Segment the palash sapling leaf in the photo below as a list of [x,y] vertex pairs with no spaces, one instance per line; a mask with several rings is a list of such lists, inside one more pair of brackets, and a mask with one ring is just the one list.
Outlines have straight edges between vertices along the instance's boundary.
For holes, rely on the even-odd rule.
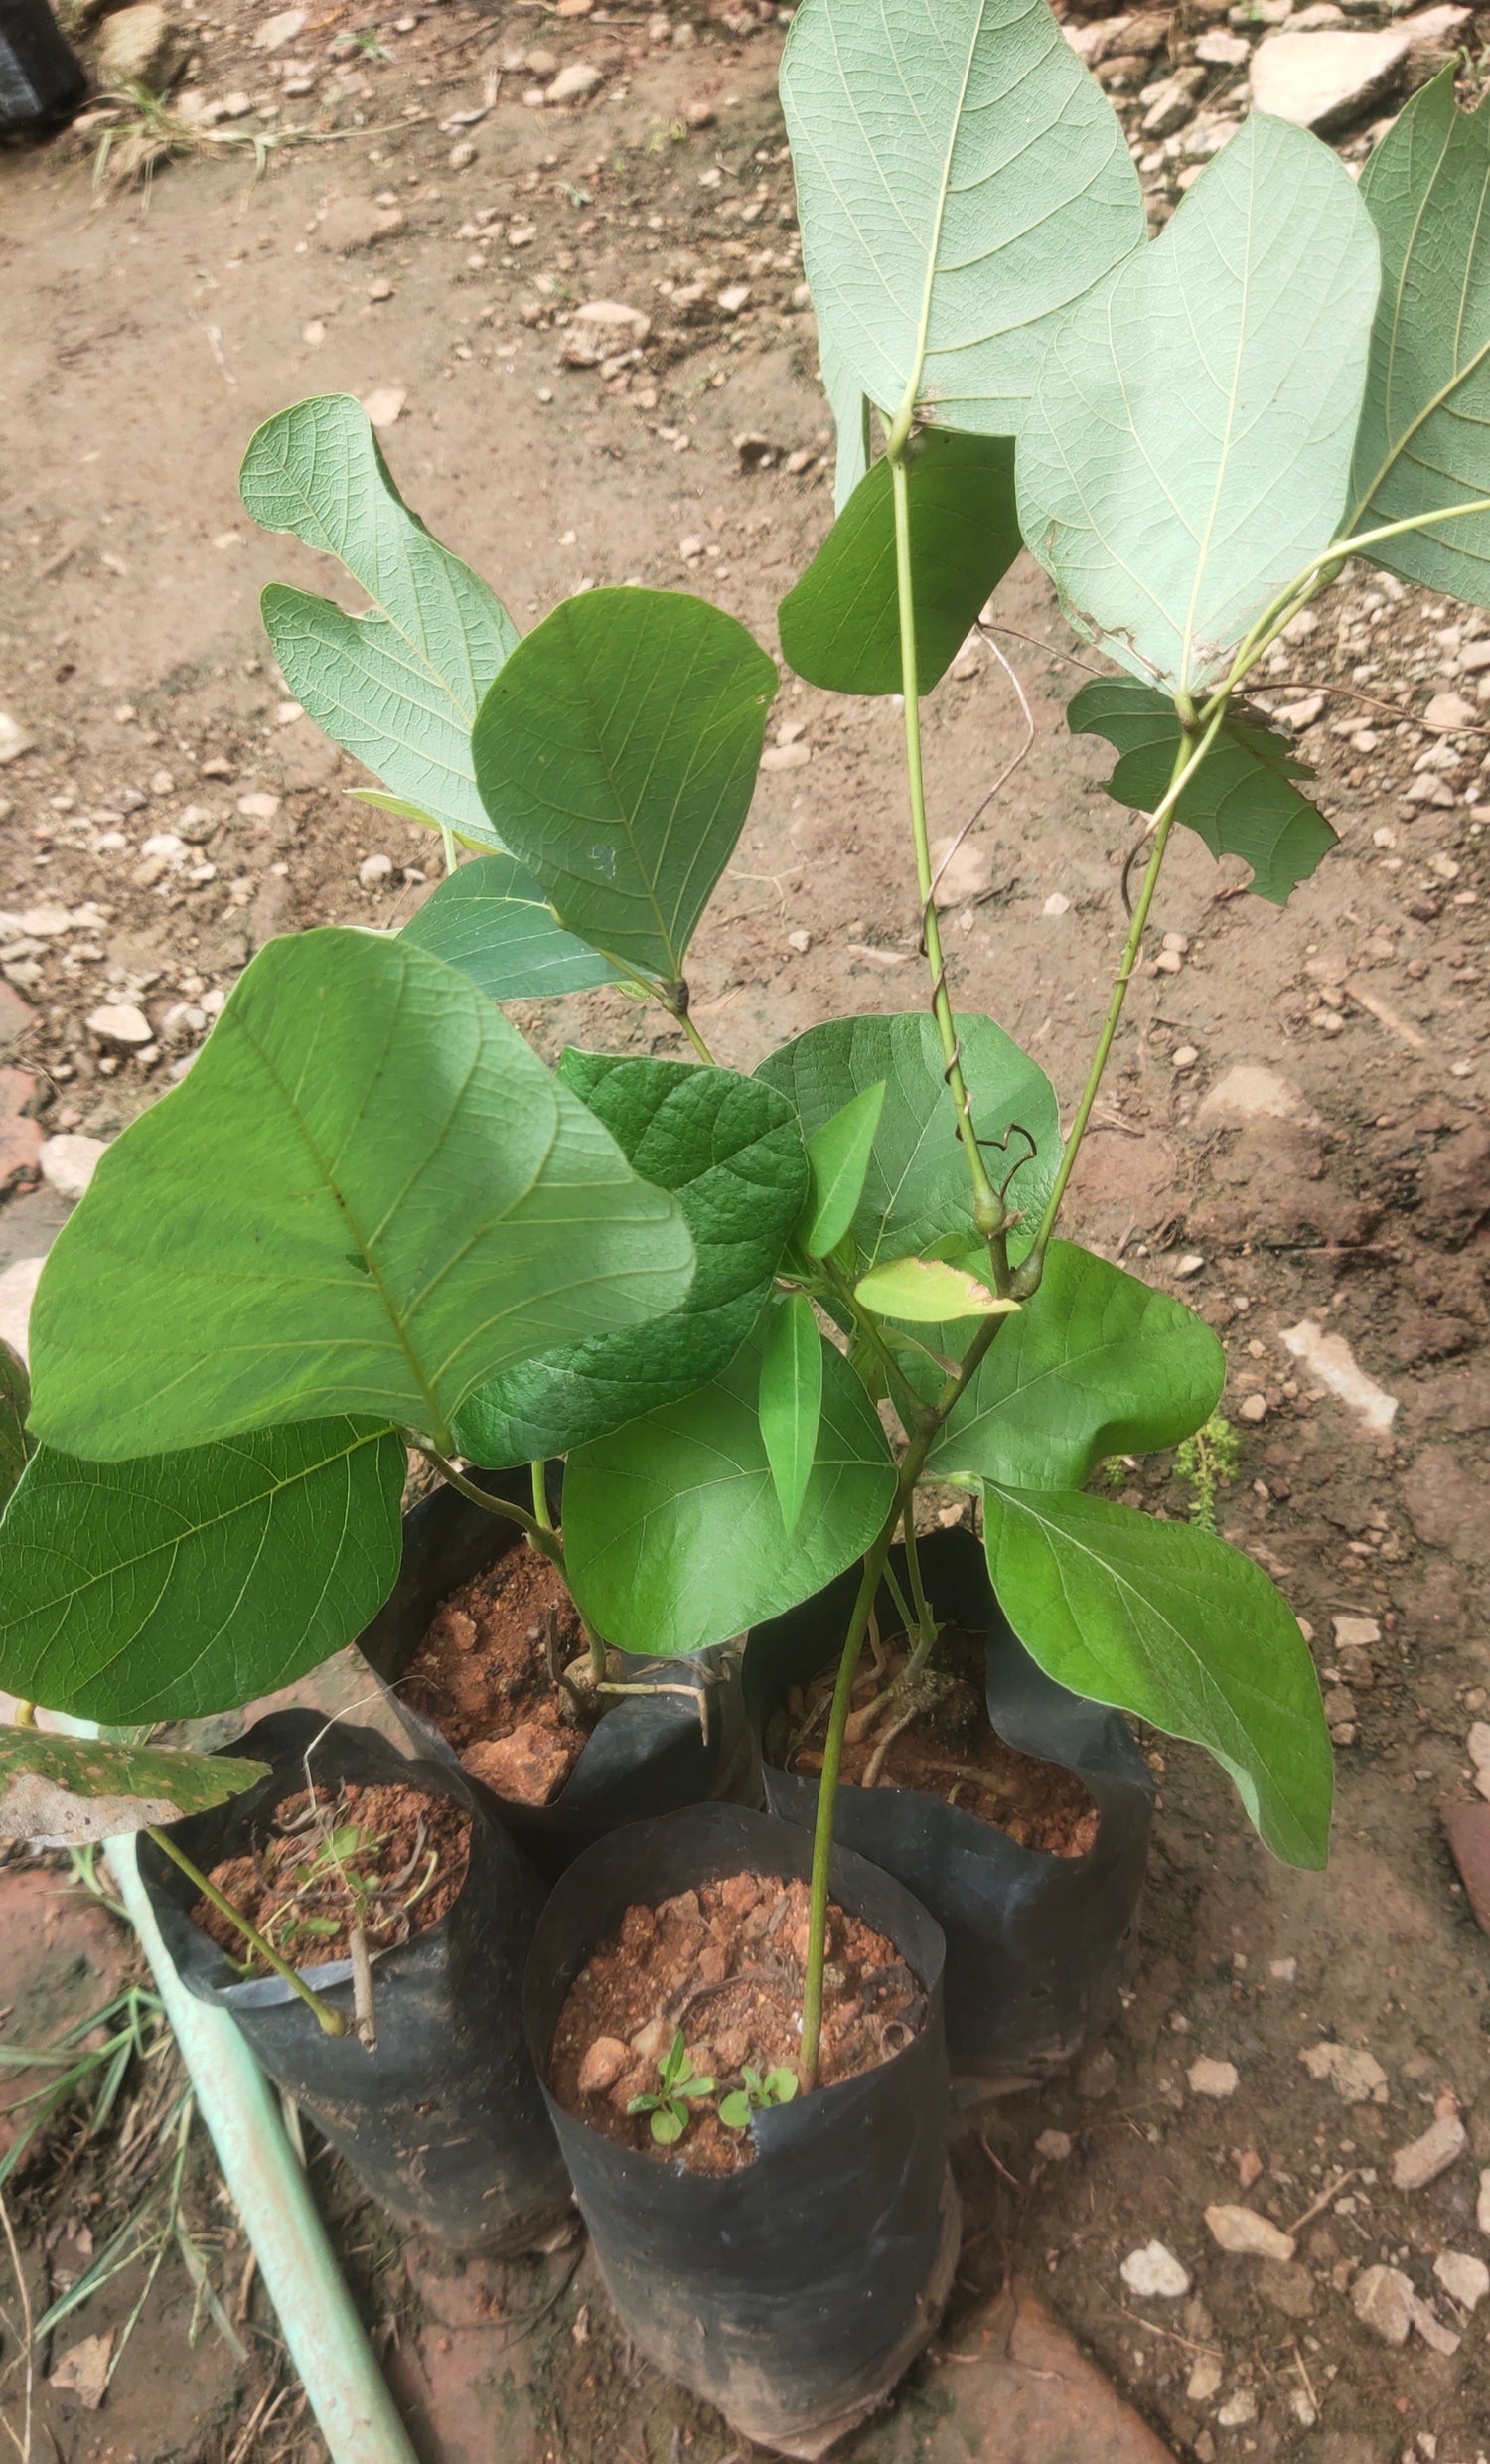
[[816,1456],[821,1406],[823,1345],[812,1304],[804,1293],[788,1293],[769,1316],[761,1360],[759,1411],[761,1429],[787,1536],[795,1531]]
[[0,1510],[20,1478],[31,1452],[26,1426],[30,1405],[30,1382],[25,1363],[10,1345],[0,1340]]
[[113,1462],[345,1411],[410,1428],[447,1451],[452,1419],[474,1389],[527,1356],[658,1316],[682,1302],[693,1276],[693,1246],[677,1202],[636,1175],[607,1132],[466,978],[403,940],[321,929],[268,944],[241,978],[189,1077],[111,1145],[44,1269],[32,1317],[33,1433],[60,1451]]
[[915,1323],[939,1323],[954,1318],[994,1316],[1018,1311],[1019,1302],[996,1295],[989,1285],[965,1267],[938,1258],[910,1256],[879,1266],[857,1281],[854,1299],[876,1314]]
[[[1300,881],[1309,877],[1337,842],[1335,830],[1292,782],[1314,777],[1313,770],[1296,759],[1288,740],[1234,702],[1220,732],[1175,805],[1176,820],[1197,834],[1215,856],[1235,855],[1253,867],[1252,892],[1281,906]],[[1081,688],[1067,707],[1071,732],[1103,735],[1121,756],[1105,788],[1116,801],[1144,812],[1152,812],[1168,790],[1182,733],[1173,703],[1163,693],[1132,678],[1104,678]]]
[[804,1254],[814,1260],[828,1256],[848,1232],[861,1196],[886,1093],[886,1083],[880,1080],[868,1086],[816,1128],[806,1143],[811,1174],[810,1196],[797,1237]]
[[162,1825],[208,1809],[252,1786],[268,1774],[268,1766],[252,1760],[124,1745],[17,1727],[0,1729],[0,1839],[25,1839],[38,1849],[74,1848]]
[[403,928],[404,938],[467,975],[489,998],[497,1001],[557,998],[617,981],[621,971],[559,925],[539,885],[509,856],[492,855],[464,863],[438,887]]
[[1072,311],[1054,334],[1019,440],[1017,487],[1022,535],[1055,582],[1070,623],[1134,675],[1194,694],[1220,675],[1246,627],[1332,537],[1344,506],[1381,269],[1372,222],[1344,165],[1309,132],[1254,113],[1187,194],[1160,234]]
[[[1014,446],[1010,438],[972,436],[931,429],[916,439],[907,457],[913,549],[918,681],[922,694],[931,693],[959,652],[985,601],[1014,560],[1021,545],[1014,496]],[[881,458],[869,471],[778,613],[783,651],[790,667],[811,684],[844,693],[882,695],[901,693],[903,683],[891,466]]]
[[318,726],[416,811],[487,847],[498,845],[477,794],[471,759],[471,732],[483,695],[520,638],[506,611],[484,582],[432,537],[399,496],[367,413],[351,395],[327,395],[300,402],[266,422],[250,441],[239,478],[245,510],[267,531],[289,533],[341,561],[372,603],[352,617],[333,601],[296,588],[271,583],[262,596],[263,622],[289,689]]

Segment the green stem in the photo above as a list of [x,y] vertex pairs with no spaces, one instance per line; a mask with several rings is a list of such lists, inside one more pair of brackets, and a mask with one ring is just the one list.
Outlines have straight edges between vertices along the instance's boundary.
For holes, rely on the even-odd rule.
[[551,1532],[553,1528],[551,1516],[548,1509],[546,1490],[546,1463],[541,1458],[530,1464],[534,1519],[543,1530]]
[[925,1664],[936,1641],[938,1626],[932,1615],[923,1584],[914,1521],[914,1494],[906,1501],[902,1521],[902,1534],[911,1594],[915,1609],[916,1639],[904,1675],[913,1675]]
[[339,2038],[350,2033],[346,2019],[319,1996],[297,1972],[169,1836],[167,1832],[153,1825],[145,1825],[146,1835],[180,1870],[210,1904],[232,1925],[259,1957],[287,1984],[313,2012],[325,2035]]
[[884,1587],[889,1591],[897,1613],[901,1619],[901,1630],[909,1638],[917,1629],[917,1613],[907,1598],[891,1563],[887,1557],[883,1574]]
[[1127,989],[1140,958],[1143,939],[1179,801],[1184,789],[1208,753],[1225,717],[1226,702],[1211,713],[1199,734],[1182,734],[1169,785],[1154,812],[1154,841],[1087,1082],[1067,1139],[1056,1180],[1029,1253],[1013,1274],[1015,1296],[1026,1299],[1039,1288],[1045,1256],[1095,1106],[1125,1002]]
[[686,1036],[701,1062],[709,1066],[715,1066],[712,1054],[686,1010],[676,1009],[670,1012]]
[[424,1444],[418,1449],[456,1491],[489,1513],[517,1524],[538,1551],[563,1572],[564,1558],[561,1540],[554,1531],[521,1506],[493,1494],[465,1476],[443,1456],[430,1446]]
[[898,421],[889,446],[893,493],[906,763],[924,945],[932,982],[931,1007],[943,1047],[946,1076],[973,1189],[973,1218],[979,1232],[989,1237],[1003,1231],[1006,1213],[986,1169],[973,1126],[970,1101],[961,1065],[960,1046],[946,984],[946,965],[933,893],[933,873],[929,845],[919,704],[919,673],[908,475],[905,453],[908,440]]

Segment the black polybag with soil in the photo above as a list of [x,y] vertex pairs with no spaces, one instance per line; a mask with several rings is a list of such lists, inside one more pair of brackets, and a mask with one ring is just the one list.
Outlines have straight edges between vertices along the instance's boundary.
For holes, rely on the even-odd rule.
[[659,2368],[716,2406],[736,2433],[795,2457],[816,2458],[884,2400],[933,2333],[950,2290],[959,2242],[960,2211],[946,2160],[948,2113],[942,1995],[945,1948],[939,1927],[899,1883],[850,1851],[834,1850],[830,1885],[833,1902],[889,1938],[927,1992],[926,2022],[909,2044],[878,2068],[753,2115],[754,2161],[719,2179],[615,2143],[563,2109],[547,2089],[550,2045],[567,1993],[593,1949],[617,1931],[626,1909],[745,1871],[788,1880],[809,1878],[812,1838],[795,1826],[741,1806],[704,1805],[625,1828],[579,1858],[556,1885],[535,1934],[523,1998],[529,2046],[608,2293],[629,2335]]
[[[952,1529],[922,1539],[918,1551],[925,1588],[938,1620],[986,1639],[986,1700],[990,1726],[1009,1747],[1077,1773],[1098,1808],[1098,1835],[1085,1855],[1067,1858],[1022,1846],[993,1824],[927,1791],[891,1784],[839,1787],[834,1835],[893,1874],[923,1903],[946,1934],[948,2059],[961,2100],[976,2101],[975,2085],[1048,2076],[1110,2024],[1134,1957],[1153,1807],[1153,1781],[1123,1717],[1073,1694],[1042,1672],[1013,1632],[994,1596],[981,1547],[968,1531]],[[763,1746],[766,1800],[774,1812],[810,1828],[816,1818],[817,1781],[773,1765],[768,1742],[789,1690],[828,1666],[841,1649],[859,1580],[856,1567],[807,1603],[751,1632],[742,1677],[747,1720]],[[902,1622],[887,1589],[877,1599],[880,1631],[895,1635]],[[896,1550],[891,1563],[905,1591],[904,1553]]]
[[302,1968],[303,1977],[349,2023],[349,2034],[334,2039],[278,1975],[240,1978],[223,1950],[190,1920],[197,1888],[150,1840],[139,1840],[138,1868],[168,1951],[191,1992],[233,2017],[263,2070],[299,2106],[399,2224],[422,2230],[450,2248],[517,2253],[549,2232],[568,2210],[569,2186],[522,2034],[521,1995],[524,1964],[544,1896],[541,1881],[507,1832],[480,1784],[442,1763],[408,1760],[376,1732],[327,1722],[319,1713],[291,1709],[261,1718],[230,1751],[269,1764],[269,1775],[243,1794],[172,1826],[170,1835],[202,1873],[252,1846],[280,1802],[306,1790],[308,1766],[318,1788],[333,1794],[341,1782],[411,1787],[452,1800],[472,1816],[468,1873],[451,1907],[428,1930],[372,1958],[373,2048],[350,2032],[355,2009],[349,1959]]
[[46,0],[0,0],[0,136],[40,130],[71,115],[87,93],[88,77],[59,28]]
[[[496,1796],[506,1823],[545,1875],[556,1875],[582,1850],[621,1825],[697,1803],[718,1799],[760,1801],[754,1751],[743,1714],[737,1656],[717,1649],[686,1660],[628,1659],[626,1681],[684,1685],[689,1691],[616,1698],[588,1738],[569,1777],[547,1805],[533,1805]],[[443,1601],[515,1547],[526,1545],[521,1530],[446,1485],[420,1501],[404,1515],[402,1565],[392,1594],[358,1641],[362,1653],[392,1694],[400,1720],[418,1751],[435,1759],[459,1760],[432,1720],[398,1698],[398,1685]],[[530,1505],[528,1478],[472,1470],[467,1476],[495,1496]],[[562,1498],[558,1481],[550,1477],[550,1505],[556,1515]]]

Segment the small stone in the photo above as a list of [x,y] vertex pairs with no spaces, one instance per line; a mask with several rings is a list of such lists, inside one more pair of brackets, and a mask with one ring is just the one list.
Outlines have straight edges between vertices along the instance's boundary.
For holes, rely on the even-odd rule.
[[1155,2239],[1129,2253],[1121,2262],[1119,2274],[1130,2291],[1141,2298],[1178,2299],[1189,2293],[1192,2278],[1177,2258],[1163,2243]]
[[773,773],[793,770],[806,766],[812,759],[811,749],[806,743],[796,742],[789,744],[779,744],[766,747],[762,754],[759,767],[764,772]]
[[1226,1071],[1206,1094],[1195,1115],[1199,1126],[1220,1128],[1241,1127],[1260,1120],[1289,1120],[1298,1118],[1308,1109],[1296,1084],[1278,1073],[1256,1065],[1239,1064]]
[[471,166],[477,160],[477,146],[469,140],[461,140],[452,146],[447,157],[448,167],[454,171],[461,171]]
[[716,302],[722,313],[729,317],[735,317],[747,305],[751,294],[749,284],[734,284],[726,287],[716,294]]
[[294,40],[302,31],[307,21],[307,12],[303,7],[276,11],[258,26],[253,36],[254,47],[269,52],[275,52]]
[[1467,2133],[1457,2112],[1438,2117],[1419,2137],[1394,2152],[1391,2162],[1392,2182],[1397,2189],[1412,2192],[1425,2187],[1450,2168],[1464,2152],[1468,2144]]
[[702,129],[714,124],[716,117],[714,106],[706,100],[698,99],[686,103],[683,114],[686,126],[695,129]]
[[367,198],[349,197],[334,199],[318,222],[316,235],[320,244],[334,253],[343,254],[371,247],[403,231],[405,218],[397,207],[383,207]]
[[154,0],[141,0],[141,4],[120,9],[105,19],[97,39],[97,73],[100,89],[116,89],[125,83],[138,83],[157,96],[168,91],[185,66],[191,45],[166,10]]
[[45,1140],[40,1150],[40,1163],[44,1179],[63,1196],[75,1200],[82,1196],[90,1183],[97,1161],[105,1150],[105,1141],[74,1133],[63,1133]]
[[1294,2239],[1265,2216],[1244,2206],[1221,2204],[1206,2207],[1205,2222],[1218,2245],[1228,2252],[1279,2261],[1288,2261],[1294,2257],[1296,2246]]
[[787,935],[787,946],[800,955],[805,955],[813,945],[813,936],[810,931],[804,928],[797,928]]
[[16,721],[4,712],[0,712],[0,766],[4,766],[18,759],[33,746],[34,739],[25,733]]
[[1192,116],[1195,101],[1206,82],[1204,67],[1182,68],[1171,76],[1144,89],[1141,99],[1145,105],[1141,126],[1142,134],[1151,139],[1162,138],[1176,132]]
[[549,106],[558,106],[580,101],[593,92],[604,80],[604,72],[597,66],[583,62],[574,62],[562,69],[546,88],[545,101]]
[[1476,2223],[1482,2233],[1490,2237],[1490,2167],[1480,2171],[1476,2210]]
[[406,388],[382,387],[375,389],[363,399],[362,405],[372,425],[378,430],[388,429],[396,424],[407,398]]
[[985,897],[991,889],[993,877],[992,851],[983,844],[970,838],[947,837],[934,844],[932,853],[938,905],[955,906]]
[[391,281],[384,277],[379,277],[369,284],[367,295],[370,301],[377,303],[384,302],[395,295],[395,287]]
[[1040,2134],[1035,2143],[1036,2153],[1050,2162],[1063,2162],[1070,2158],[1074,2143],[1069,2135],[1057,2129],[1048,2129]]
[[1246,65],[1250,57],[1251,49],[1245,38],[1218,28],[1211,28],[1199,38],[1195,47],[1196,60],[1208,66],[1234,68]]
[[645,2060],[658,2060],[671,2044],[674,2030],[667,2021],[659,2017],[646,2023],[629,2041],[631,2053]]
[[1413,2325],[1430,2348],[1446,2358],[1451,2358],[1459,2349],[1462,2339],[1459,2334],[1443,2325],[1429,2303],[1415,2294],[1412,2312]]
[[89,1032],[97,1042],[108,1048],[130,1051],[148,1044],[153,1040],[153,1031],[142,1011],[132,1003],[102,1005],[88,1014],[86,1024]]
[[1297,1959],[1290,1956],[1269,1961],[1269,1973],[1273,1980],[1282,1984],[1291,1985],[1297,1981]]
[[1220,2356],[1204,2352],[1193,2365],[1186,2389],[1188,2399],[1194,2404],[1208,2404],[1219,2391],[1223,2376],[1223,2365]]
[[1243,2388],[1233,2393],[1218,2410],[1216,2417],[1218,2425],[1224,2428],[1236,2428],[1246,2426],[1256,2421],[1258,2416],[1257,2396],[1251,2388]]
[[1399,1399],[1390,1395],[1360,1368],[1344,1336],[1324,1333],[1318,1323],[1306,1318],[1293,1327],[1281,1330],[1280,1339],[1288,1350],[1321,1385],[1337,1396],[1373,1434],[1383,1435],[1390,1430],[1399,1408]]
[[1429,701],[1423,716],[1427,727],[1449,731],[1466,729],[1478,723],[1478,712],[1476,707],[1454,692],[1436,693]]
[[1178,1278],[1189,1279],[1202,1272],[1206,1264],[1205,1257],[1199,1253],[1184,1253],[1176,1263],[1175,1272]]
[[1268,1409],[1266,1396],[1261,1393],[1254,1393],[1244,1398],[1238,1408],[1238,1415],[1241,1420],[1250,1424],[1259,1424],[1266,1418]]
[[1401,32],[1360,33],[1327,30],[1310,32],[1280,32],[1266,39],[1253,58],[1250,82],[1256,109],[1325,135],[1347,125],[1363,113],[1396,82],[1412,48]]
[[1098,2101],[1112,2093],[1118,2084],[1118,2073],[1117,2059],[1110,2046],[1100,2045],[1090,2049],[1081,2059],[1075,2075],[1075,2093],[1085,2101]]
[[1225,2099],[1234,2094],[1239,2084],[1239,2073],[1231,2062],[1202,2056],[1189,2067],[1187,2078],[1192,2093],[1218,2099]]
[[1300,2059],[1313,2079],[1330,2081],[1343,2103],[1387,2102],[1389,2087],[1386,2072],[1368,2051],[1325,2041],[1301,2052]]
[[1065,894],[1059,891],[1054,891],[1043,902],[1042,913],[1051,916],[1059,916],[1069,911],[1071,901]]
[[628,2047],[622,2040],[601,2035],[594,2040],[585,2053],[578,2072],[576,2084],[580,2094],[594,2094],[608,2091],[633,2058]]
[[570,1747],[551,1729],[537,1721],[521,1724],[505,1738],[483,1741],[467,1748],[460,1759],[466,1771],[507,1801],[532,1805],[545,1805],[563,1784],[571,1765]]
[[1171,1068],[1177,1072],[1182,1073],[1194,1068],[1200,1057],[1198,1049],[1189,1043],[1177,1047],[1171,1055]]
[[1378,1619],[1351,1615],[1338,1615],[1331,1619],[1337,1650],[1348,1649],[1369,1650],[1383,1639]]
[[1411,2331],[1416,2297],[1410,2278],[1398,2268],[1376,2264],[1362,2271],[1351,2288],[1352,2306],[1358,2319],[1389,2345],[1400,2347],[1405,2344]]
[[1461,2308],[1472,2314],[1490,2292],[1490,2269],[1482,2259],[1472,2254],[1450,2249],[1440,2253],[1434,2263],[1434,2275],[1452,2300]]
[[392,859],[385,853],[375,852],[365,857],[360,864],[358,875],[360,885],[368,891],[379,886],[389,878],[393,869]]

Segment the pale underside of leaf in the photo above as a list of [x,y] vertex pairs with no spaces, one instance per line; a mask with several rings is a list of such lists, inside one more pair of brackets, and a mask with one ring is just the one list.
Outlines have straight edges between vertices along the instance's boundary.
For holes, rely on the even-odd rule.
[[0,1730],[0,1839],[26,1839],[37,1849],[74,1848],[174,1822],[185,1814],[202,1811],[251,1787],[268,1773],[268,1766],[250,1760],[121,1746],[101,1741],[55,1735],[33,1728]]

